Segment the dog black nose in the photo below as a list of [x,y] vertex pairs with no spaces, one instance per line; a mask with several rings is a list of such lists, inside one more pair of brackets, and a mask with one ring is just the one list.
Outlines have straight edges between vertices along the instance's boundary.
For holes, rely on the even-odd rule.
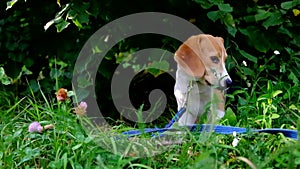
[[229,86],[232,84],[232,80],[229,78],[227,78],[226,81],[226,85]]

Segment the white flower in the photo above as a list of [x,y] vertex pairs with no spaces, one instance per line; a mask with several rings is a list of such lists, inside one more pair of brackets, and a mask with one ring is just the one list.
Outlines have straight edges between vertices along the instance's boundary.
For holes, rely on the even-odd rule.
[[275,55],[279,55],[281,53],[277,50],[275,50],[274,53]]
[[237,132],[235,130],[233,133],[234,138],[235,137],[237,136]]
[[240,139],[241,138],[237,137],[237,133],[235,130],[233,133],[234,138],[232,144],[233,147],[236,147],[238,144],[240,140]]
[[237,146],[240,140],[239,138],[234,138],[233,143],[232,141],[232,146],[235,147]]
[[245,66],[247,66],[247,65],[246,61],[244,61],[241,63]]

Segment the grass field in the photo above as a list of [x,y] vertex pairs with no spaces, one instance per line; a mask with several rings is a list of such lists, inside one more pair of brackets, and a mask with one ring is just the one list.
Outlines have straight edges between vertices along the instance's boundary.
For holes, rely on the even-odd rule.
[[[68,102],[59,103],[55,98],[39,100],[33,95],[19,99],[15,99],[7,93],[2,93],[1,121],[0,128],[1,134],[0,149],[0,168],[77,168],[145,168],[149,169],[154,168],[238,168],[296,168],[300,166],[300,145],[298,141],[286,138],[281,134],[274,135],[268,134],[249,133],[237,135],[221,135],[213,133],[185,133],[184,135],[176,134],[181,143],[168,145],[163,147],[162,151],[156,154],[152,152],[157,146],[147,145],[150,138],[147,134],[139,137],[147,142],[133,139],[125,141],[121,139],[115,139],[117,134],[130,129],[126,124],[119,123],[119,124],[106,130],[100,127],[95,127],[95,131],[87,130],[85,125],[81,122],[83,118],[72,113],[73,109],[72,103]],[[28,126],[34,121],[38,121],[42,126],[54,124],[54,129],[45,130],[41,133],[37,132],[28,132]],[[135,153],[133,145],[139,145],[142,150],[149,153],[143,156]],[[233,146],[233,142],[235,138],[239,138],[237,145]]]

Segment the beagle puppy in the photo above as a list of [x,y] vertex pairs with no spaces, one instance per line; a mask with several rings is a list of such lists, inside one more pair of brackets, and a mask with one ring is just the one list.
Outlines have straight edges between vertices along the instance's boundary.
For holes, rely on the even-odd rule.
[[223,38],[204,34],[200,34],[198,35],[192,36],[185,41],[177,50],[174,57],[177,63],[176,80],[174,88],[174,92],[178,106],[178,110],[183,107],[186,107],[186,110],[179,119],[178,123],[180,126],[193,124],[197,122],[199,116],[205,112],[207,106],[209,106],[209,110],[208,117],[210,122],[220,119],[224,116],[225,97],[223,92],[227,85],[233,83],[227,72],[225,65],[225,61],[228,56],[224,47],[224,42]]

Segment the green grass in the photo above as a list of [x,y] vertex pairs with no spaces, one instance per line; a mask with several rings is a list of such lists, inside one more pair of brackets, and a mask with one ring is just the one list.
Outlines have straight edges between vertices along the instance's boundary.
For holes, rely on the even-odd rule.
[[[85,123],[79,122],[85,119],[71,113],[73,107],[71,103],[57,103],[56,99],[39,100],[33,96],[15,100],[7,94],[2,102],[0,110],[1,118],[0,130],[1,134],[0,143],[0,168],[79,168],[155,168],[250,168],[251,163],[258,168],[296,168],[300,166],[300,145],[298,141],[289,139],[280,134],[275,135],[265,134],[250,133],[239,135],[240,139],[239,143],[236,147],[232,147],[233,135],[225,135],[198,133],[189,133],[176,136],[182,139],[182,143],[165,146],[166,150],[154,156],[148,156],[140,157],[134,150],[142,150],[151,154],[157,148],[154,142],[149,143],[150,137],[146,135],[141,136],[138,140],[132,139],[128,141],[121,138],[116,139],[116,134],[128,129],[128,125],[122,124],[112,127],[94,127],[94,131],[86,130]],[[43,125],[54,124],[55,128],[41,133],[32,133],[28,132],[28,125],[34,121],[38,121]]]

